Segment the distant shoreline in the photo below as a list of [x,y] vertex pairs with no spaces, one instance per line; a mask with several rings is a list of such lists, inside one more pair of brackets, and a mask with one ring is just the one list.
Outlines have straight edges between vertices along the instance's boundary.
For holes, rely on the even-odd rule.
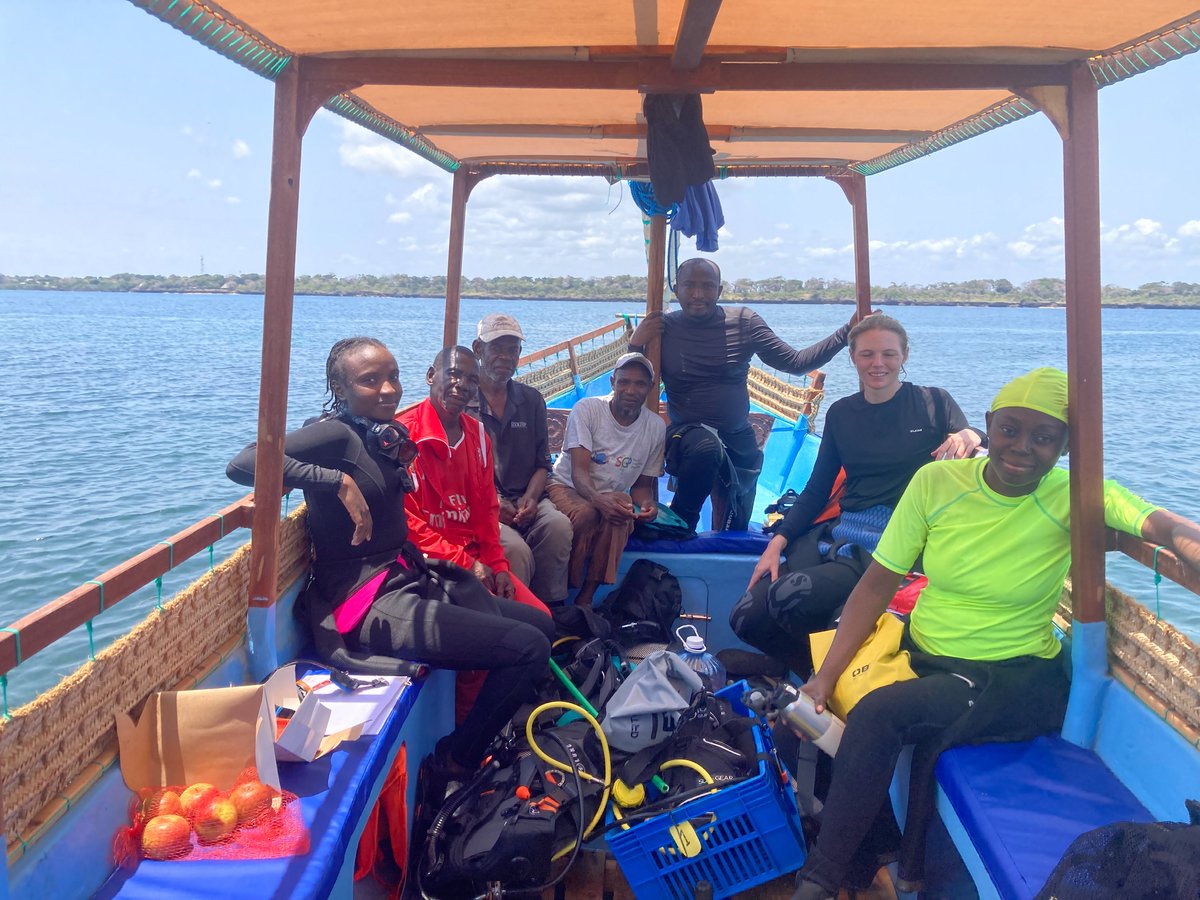
[[[872,304],[885,306],[1024,308],[1065,309],[1065,285],[1062,279],[1042,278],[1016,286],[1004,279],[977,279],[966,282],[872,287]],[[106,277],[0,276],[0,290],[115,293],[153,293],[210,296],[263,296],[264,287],[262,275],[147,276],[125,273]],[[462,298],[471,300],[520,301],[644,303],[645,277],[611,276],[593,278],[504,276],[487,279],[463,279]],[[754,281],[742,279],[726,284],[721,301],[728,304],[783,305],[853,305],[854,285],[840,280],[771,278]],[[301,276],[296,279],[296,296],[440,299],[445,296],[445,277],[396,275],[347,277]],[[1113,285],[1102,287],[1101,306],[1107,308],[1170,309],[1200,309],[1200,284],[1158,282],[1131,289]]]

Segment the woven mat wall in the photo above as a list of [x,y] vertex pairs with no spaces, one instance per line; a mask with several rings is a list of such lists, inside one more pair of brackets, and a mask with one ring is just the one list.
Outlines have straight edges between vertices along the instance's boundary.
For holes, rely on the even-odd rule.
[[[115,745],[115,713],[131,711],[152,692],[171,689],[197,671],[212,652],[245,631],[249,576],[249,547],[248,543],[222,564],[179,593],[125,635],[51,690],[13,712],[13,719],[0,724],[0,789],[3,793],[5,843],[17,842],[44,807],[56,798],[91,762]],[[280,585],[290,584],[307,563],[309,551],[302,508],[291,515],[281,530]]]
[[[1115,675],[1123,681],[1145,702],[1195,746],[1200,747],[1200,648],[1186,635],[1164,620],[1156,620],[1155,613],[1111,585],[1106,586],[1106,613],[1109,660]],[[1059,607],[1059,616],[1070,622],[1069,582]]]
[[751,399],[757,404],[766,409],[793,420],[798,420],[799,416],[805,413],[805,407],[809,406],[808,419],[808,428],[811,433],[814,429],[817,417],[824,395],[823,389],[790,384],[757,367],[751,367],[749,373],[748,386]]

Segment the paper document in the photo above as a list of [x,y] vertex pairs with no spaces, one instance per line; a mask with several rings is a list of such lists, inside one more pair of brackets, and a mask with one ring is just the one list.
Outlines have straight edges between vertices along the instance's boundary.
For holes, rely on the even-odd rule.
[[374,735],[379,733],[393,708],[412,680],[405,676],[383,676],[378,679],[386,683],[381,686],[347,692],[328,681],[328,673],[317,671],[308,674],[301,679],[331,713],[326,729],[328,734],[362,725],[362,735]]

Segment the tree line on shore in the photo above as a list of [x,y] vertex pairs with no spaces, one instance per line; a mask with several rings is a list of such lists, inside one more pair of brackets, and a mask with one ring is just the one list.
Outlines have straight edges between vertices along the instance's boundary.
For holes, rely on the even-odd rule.
[[[894,284],[871,287],[874,303],[897,305],[1057,306],[1064,304],[1065,286],[1062,278],[1039,278],[1016,285],[1006,279],[976,279],[960,282],[940,282],[924,285]],[[109,276],[64,277],[0,275],[0,289],[83,291],[263,294],[266,284],[261,274],[164,276],[123,273]],[[512,276],[462,279],[462,296],[470,298],[640,301],[646,296],[645,276],[619,275],[587,278]],[[444,297],[446,276],[364,275],[341,277],[328,274],[297,276],[295,283],[296,294],[337,296]],[[744,303],[850,303],[854,297],[854,283],[836,279],[813,278],[805,279],[773,278],[726,282],[723,300]],[[1102,302],[1107,306],[1200,307],[1200,283],[1150,282],[1133,289],[1110,284],[1102,287]]]

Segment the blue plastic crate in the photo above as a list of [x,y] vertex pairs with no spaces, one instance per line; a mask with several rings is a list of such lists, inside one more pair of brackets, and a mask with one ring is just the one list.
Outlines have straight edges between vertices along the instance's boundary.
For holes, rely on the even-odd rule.
[[[758,774],[750,779],[694,799],[644,822],[607,832],[608,845],[638,900],[691,900],[698,882],[705,880],[712,884],[715,898],[727,897],[795,870],[803,864],[806,854],[793,782],[765,752],[771,746],[769,733],[757,725],[753,731],[760,756]],[[690,822],[703,846],[697,855],[685,857],[670,829]],[[743,681],[719,692],[743,713],[748,713],[739,701],[747,686]]]

